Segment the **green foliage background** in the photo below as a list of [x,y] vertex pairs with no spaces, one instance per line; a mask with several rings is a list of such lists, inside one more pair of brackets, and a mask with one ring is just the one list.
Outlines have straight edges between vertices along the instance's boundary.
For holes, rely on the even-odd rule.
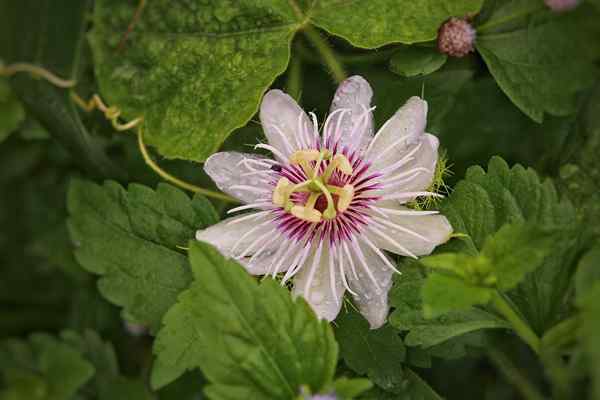
[[[540,0],[145,0],[0,0],[0,69],[15,63],[31,63],[77,83],[73,89],[61,88],[28,73],[0,74],[0,400],[137,399],[296,399],[313,394],[336,394],[343,399],[600,399],[600,2],[582,0],[572,11],[553,12]],[[144,116],[142,127],[153,158],[172,174],[200,186],[214,190],[200,163],[217,150],[252,151],[250,146],[264,139],[256,115],[261,97],[270,87],[285,89],[305,108],[324,118],[338,81],[352,74],[362,75],[373,85],[376,127],[380,127],[411,95],[423,95],[429,104],[428,130],[439,137],[453,172],[444,178],[449,195],[435,206],[451,221],[457,236],[420,261],[396,259],[403,274],[395,276],[388,324],[373,332],[349,302],[333,325],[317,320],[304,300],[292,300],[287,289],[270,280],[257,281],[209,246],[193,242],[195,230],[217,223],[231,203],[191,194],[164,182],[147,167],[137,147],[135,131],[117,132],[100,111],[84,112],[73,100],[73,92],[86,99],[97,93],[127,121]],[[439,27],[450,17],[467,17],[477,33],[473,52],[461,59],[440,54],[435,43]]]

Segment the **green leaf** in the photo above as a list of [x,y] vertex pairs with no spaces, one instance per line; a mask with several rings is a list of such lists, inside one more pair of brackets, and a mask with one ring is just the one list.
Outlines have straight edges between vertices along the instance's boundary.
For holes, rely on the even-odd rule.
[[[0,45],[0,56],[6,64],[22,62],[31,63],[47,69],[61,78],[77,80],[78,76],[84,32],[88,22],[86,16],[90,4],[89,0],[67,0],[58,8],[53,0],[8,0],[0,3],[0,13],[3,17],[3,22],[0,26],[0,35],[3,39]],[[68,90],[56,87],[42,79],[36,78],[26,73],[20,73],[12,78],[12,87],[23,103],[28,113],[35,117],[51,134],[57,140],[75,156],[75,160],[81,163],[91,174],[107,177],[120,177],[124,174],[116,168],[93,140],[81,121],[77,109],[72,101]]]
[[0,342],[0,371],[8,388],[0,394],[0,398],[15,399],[19,394],[30,393],[32,399],[38,398],[48,400],[70,400],[75,394],[94,374],[94,367],[83,358],[82,354],[55,337],[45,334],[32,334],[27,341],[11,339]]
[[331,384],[337,361],[338,349],[328,322],[318,320],[306,302],[300,298],[293,300],[288,291],[273,280],[265,280],[259,285],[243,268],[233,261],[225,259],[218,251],[206,244],[195,242],[190,244],[189,254],[195,280],[191,287],[180,295],[177,303],[166,315],[154,346],[154,351],[158,358],[152,373],[153,387],[163,386],[187,369],[200,368],[210,383],[204,390],[210,399],[290,399],[299,394],[301,385],[307,385],[312,393],[319,393]]
[[25,118],[25,113],[21,104],[15,97],[10,88],[6,79],[0,77],[0,143],[4,140],[21,125]]
[[489,302],[494,292],[489,288],[476,286],[468,283],[457,277],[448,276],[437,273],[432,273],[425,282],[422,293],[424,305],[423,306],[423,313],[426,318],[433,318],[447,313],[450,311],[461,311],[469,308],[474,305],[484,305]]
[[153,329],[158,329],[163,315],[176,301],[178,294],[189,286],[191,279],[188,261],[177,246],[183,246],[195,236],[195,231],[216,222],[217,217],[210,203],[203,196],[195,196],[192,201],[180,190],[162,183],[155,191],[141,185],[131,184],[127,191],[114,182],[107,182],[102,186],[89,182],[74,180],[70,185],[68,197],[69,227],[72,239],[77,247],[75,254],[78,262],[87,270],[102,276],[97,283],[101,292],[109,301],[123,307],[128,317]]
[[[425,318],[423,314],[421,294],[424,278],[415,261],[402,266],[402,275],[395,278],[395,283],[389,295],[391,305],[395,308],[389,318],[390,324],[397,329],[408,332],[405,338],[405,344],[409,346],[418,346],[422,348],[431,348],[450,341],[450,340],[481,329],[498,328],[504,328],[509,327],[505,321],[484,310],[472,307],[464,311],[453,311],[437,318],[429,319]],[[416,363],[421,366],[429,362],[429,354],[409,352],[409,362]]]
[[575,12],[558,16],[549,12],[542,12],[531,17],[528,24],[511,31],[478,36],[476,47],[499,85],[507,95],[524,113],[537,122],[542,122],[545,113],[553,115],[568,115],[575,111],[577,93],[593,84],[596,70],[593,64],[593,57],[589,53],[589,47],[594,41],[598,34],[597,20],[599,15],[589,8],[581,6]]
[[405,357],[405,347],[396,330],[387,325],[376,330],[370,330],[368,322],[358,313],[350,312],[336,319],[337,326],[335,330],[336,338],[340,347],[340,355],[351,369],[361,375],[366,375],[376,384],[387,391],[396,389],[403,381],[401,367]]
[[302,22],[285,0],[274,0],[258,3],[247,0],[236,2],[223,0],[204,3],[195,2],[192,8],[185,0],[163,0],[148,2],[127,42],[118,47],[136,11],[136,2],[125,2],[118,0],[102,0],[95,3],[94,24],[90,37],[99,85],[108,103],[120,107],[128,120],[143,115],[146,141],[166,157],[202,161],[216,151],[231,131],[244,125],[256,111],[261,96],[274,79],[286,69],[290,53],[290,41]]
[[429,384],[413,371],[406,367],[403,372],[404,380],[401,393],[389,393],[377,388],[368,392],[364,395],[359,397],[360,400],[440,400],[442,399]]
[[481,254],[488,259],[497,278],[497,288],[506,291],[515,287],[529,273],[540,267],[555,243],[554,232],[546,232],[534,226],[519,224],[503,226],[498,232],[487,240]]
[[358,378],[350,379],[343,377],[337,379],[333,384],[335,394],[337,398],[346,399],[352,399],[373,387],[372,383],[367,379]]
[[427,75],[441,68],[447,62],[447,56],[441,53],[434,47],[404,46],[397,50],[393,55],[390,61],[390,67],[391,71],[405,77],[410,77],[418,75]]
[[571,132],[563,157],[558,180],[561,191],[570,197],[578,208],[578,214],[585,223],[583,227],[589,239],[600,238],[600,192],[598,188],[600,184],[600,166],[597,161],[600,150],[600,121],[597,116],[600,115],[600,84],[596,84],[583,105]]
[[433,40],[437,37],[437,32],[442,23],[452,16],[460,17],[471,14],[476,14],[483,4],[483,0],[457,0],[449,2],[441,2],[433,0],[419,0],[399,2],[395,0],[381,0],[340,2],[339,0],[317,1],[310,13],[315,24],[333,34],[343,37],[356,47],[373,48],[392,43],[399,42],[408,44]]
[[575,282],[576,300],[579,302],[585,302],[586,297],[591,293],[600,280],[600,246],[596,246],[585,254],[580,260],[578,264],[577,271],[575,275]]

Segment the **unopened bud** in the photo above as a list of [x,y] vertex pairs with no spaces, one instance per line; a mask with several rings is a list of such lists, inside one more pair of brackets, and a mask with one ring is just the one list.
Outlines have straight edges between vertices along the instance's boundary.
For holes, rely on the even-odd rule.
[[453,17],[448,20],[442,25],[438,31],[438,48],[440,52],[455,57],[462,57],[473,51],[476,32],[469,22],[463,19]]
[[555,12],[563,12],[571,10],[575,8],[580,2],[580,0],[544,0],[546,5],[550,9]]

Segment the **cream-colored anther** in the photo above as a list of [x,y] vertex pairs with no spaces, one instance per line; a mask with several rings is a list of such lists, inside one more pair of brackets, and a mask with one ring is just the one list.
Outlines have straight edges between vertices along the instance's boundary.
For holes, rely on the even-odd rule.
[[335,170],[336,169],[347,175],[351,175],[353,171],[352,167],[349,161],[345,156],[341,154],[336,154],[333,158],[327,167],[322,176],[323,182],[328,182],[328,181]]
[[280,206],[284,206],[288,198],[290,189],[291,183],[287,178],[283,177],[279,179],[272,196],[272,200],[274,204]]
[[317,209],[300,206],[292,206],[291,213],[298,218],[309,222],[316,223],[321,222],[322,218],[322,215]]
[[296,165],[301,164],[304,162],[316,161],[320,156],[320,151],[313,149],[309,150],[298,150],[291,154],[289,158],[289,162]]
[[353,185],[347,184],[344,187],[339,189],[336,194],[338,195],[337,209],[341,212],[345,211],[349,206],[353,199],[354,195],[354,189]]

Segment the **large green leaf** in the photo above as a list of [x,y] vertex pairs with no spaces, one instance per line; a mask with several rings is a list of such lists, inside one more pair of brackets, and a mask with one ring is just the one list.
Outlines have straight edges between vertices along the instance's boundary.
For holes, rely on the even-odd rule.
[[[593,84],[596,70],[592,61],[600,54],[590,54],[590,48],[599,32],[597,21],[599,15],[589,8],[583,6],[576,12],[558,16],[548,12],[542,12],[531,17],[526,25],[505,32],[479,35],[476,46],[499,85],[513,102],[525,113],[537,122],[542,122],[545,113],[553,115],[566,115],[574,112],[576,108],[576,93]],[[502,20],[507,17],[501,14],[498,19]],[[489,23],[495,23],[493,19]]]
[[402,370],[402,363],[405,358],[405,347],[396,330],[387,325],[376,330],[370,330],[368,322],[359,314],[352,311],[336,319],[336,324],[335,334],[340,346],[340,354],[348,366],[361,375],[368,375],[371,380],[385,390],[397,390],[403,381]]
[[177,303],[166,315],[156,341],[154,351],[158,358],[153,371],[153,386],[163,386],[187,369],[200,368],[211,384],[204,391],[212,399],[291,399],[298,395],[302,385],[308,386],[312,393],[318,393],[331,383],[337,360],[338,349],[329,323],[318,320],[306,302],[300,298],[293,300],[288,290],[282,287],[275,280],[265,280],[260,285],[236,262],[226,259],[209,245],[195,242],[190,245],[190,260],[195,280],[191,287],[180,295]]
[[375,48],[387,44],[396,42],[407,43],[423,42],[435,39],[439,28],[444,21],[453,16],[461,17],[477,13],[483,4],[483,0],[456,0],[449,2],[442,2],[434,0],[385,0],[355,1],[325,0],[315,2],[314,8],[309,11],[313,22],[333,34],[342,36],[355,46],[367,48]]
[[94,15],[95,25],[90,36],[100,88],[109,103],[122,108],[126,117],[131,119],[143,114],[146,142],[157,147],[160,153],[169,158],[181,158],[201,161],[217,150],[231,131],[244,125],[256,111],[262,94],[275,78],[285,70],[290,54],[290,41],[302,22],[287,1],[277,0],[258,2],[248,0],[199,2],[161,0],[148,2],[128,41],[121,50],[118,45],[133,17],[136,7],[136,3],[117,0],[101,0],[96,2]]
[[11,399],[70,400],[75,394],[93,375],[95,371],[93,365],[86,360],[81,353],[61,340],[46,334],[32,334],[27,341],[15,339],[11,339],[0,342],[0,372],[6,386],[0,390],[0,399],[7,400]]
[[[0,3],[0,13],[2,20],[0,27],[0,56],[6,64],[21,62],[26,62],[38,65],[65,79],[77,79],[79,74],[80,54],[87,22],[86,14],[89,10],[90,1],[84,0],[68,0],[57,6],[53,0],[7,0]],[[22,100],[27,110],[39,120],[58,141],[74,155],[76,161],[81,163],[89,172],[101,176],[121,177],[125,174],[117,170],[88,132],[82,123],[76,107],[70,98],[69,90],[56,87],[44,80],[22,73],[12,78],[12,85],[16,93]]]
[[196,230],[216,222],[217,218],[208,200],[198,195],[192,200],[180,190],[165,184],[160,184],[156,191],[140,185],[133,184],[126,190],[114,182],[108,182],[101,186],[88,182],[76,180],[71,183],[68,198],[68,206],[70,214],[69,226],[72,238],[77,248],[75,254],[78,262],[88,271],[101,275],[98,285],[101,292],[108,300],[123,307],[127,316],[137,322],[149,326],[153,329],[158,328],[163,315],[176,301],[177,295],[189,285],[191,277],[187,258],[177,246],[183,246],[194,237]]
[[147,2],[126,42],[122,41],[136,13],[136,3],[117,0],[100,0],[95,3],[94,28],[90,36],[100,88],[108,102],[121,108],[129,119],[143,115],[147,142],[168,158],[180,158],[202,161],[215,151],[235,128],[245,125],[257,110],[261,96],[279,74],[285,70],[289,61],[291,40],[306,24],[313,23],[356,44],[366,47],[377,47],[394,42],[426,41],[435,38],[439,25],[450,16],[476,12],[481,6],[482,0],[460,0],[447,5],[428,0],[398,2],[393,0],[362,2],[271,0],[258,2],[251,0],[234,1],[224,0],[192,4],[183,0],[170,1],[164,0]]

